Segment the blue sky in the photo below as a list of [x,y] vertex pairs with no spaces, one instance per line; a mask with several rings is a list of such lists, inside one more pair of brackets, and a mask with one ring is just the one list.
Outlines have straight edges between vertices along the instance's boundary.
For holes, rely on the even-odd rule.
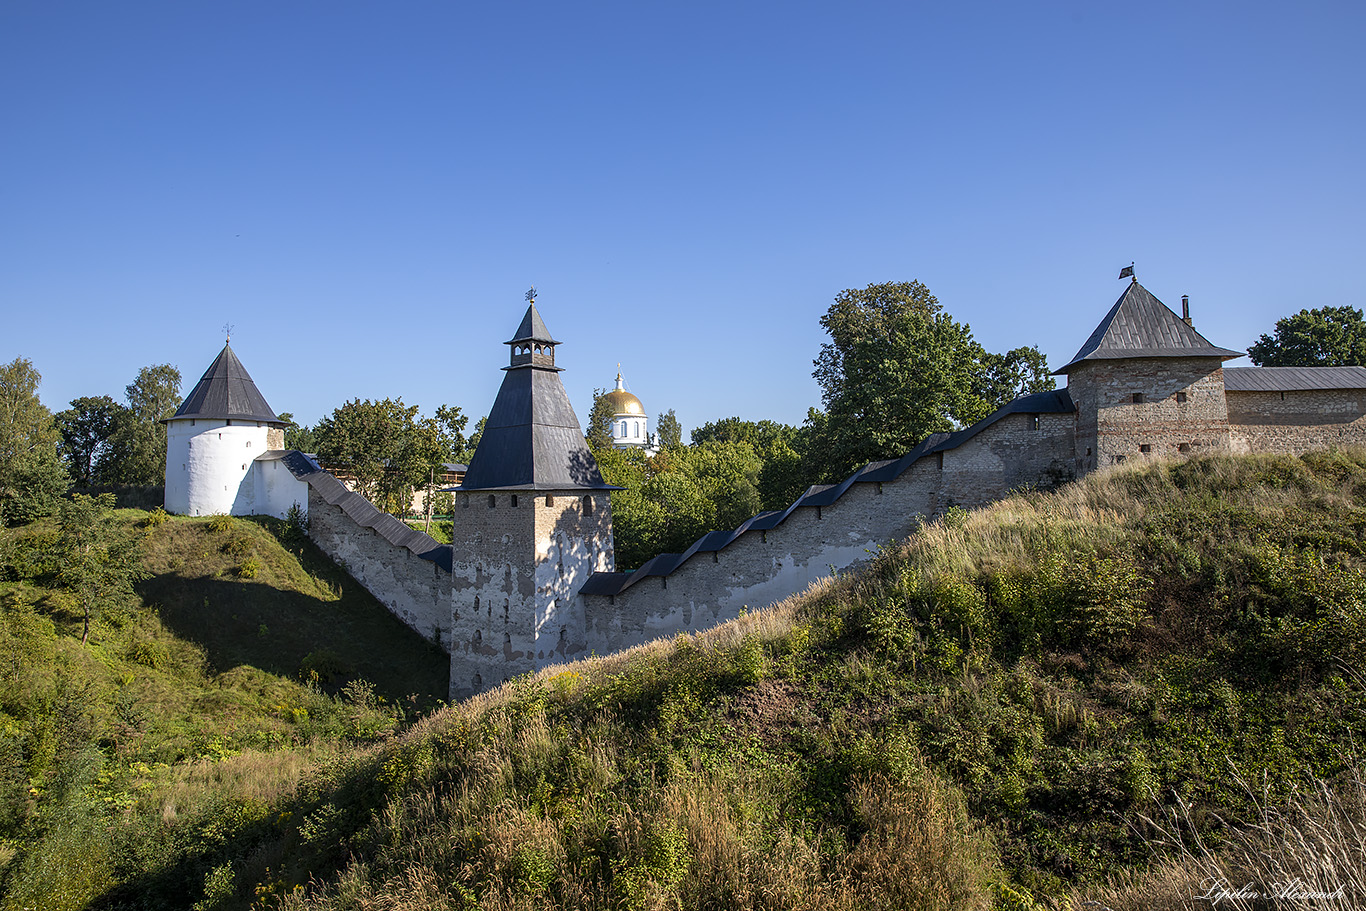
[[611,386],[618,363],[653,417],[672,406],[686,429],[726,415],[799,423],[820,393],[810,374],[823,337],[817,321],[839,290],[883,281],[919,279],[992,351],[1037,343],[1055,365],[1065,363],[1123,289],[1115,275],[1132,260],[1145,287],[1174,308],[1189,293],[1197,326],[1218,345],[1244,349],[1280,317],[1304,307],[1360,305],[1366,229],[1365,7],[1358,3],[776,3],[132,2],[118,4],[7,0],[0,9],[0,363],[27,356],[43,374],[42,400],[55,411],[76,395],[115,395],[147,363],[177,364],[189,389],[221,347],[223,323],[234,323],[233,345],[273,407],[311,423],[349,398],[400,397],[427,413],[448,402],[479,418],[491,405],[528,286],[557,338],[564,381],[582,420],[595,387]]

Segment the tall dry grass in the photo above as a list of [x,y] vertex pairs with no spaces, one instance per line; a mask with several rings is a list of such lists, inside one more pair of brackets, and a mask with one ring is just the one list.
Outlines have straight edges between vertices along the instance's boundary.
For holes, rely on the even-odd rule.
[[1217,843],[1200,835],[1195,812],[1181,799],[1164,818],[1144,819],[1145,838],[1154,852],[1154,863],[1146,871],[1074,894],[1074,906],[1122,911],[1165,911],[1213,907],[1235,911],[1268,911],[1281,908],[1308,911],[1337,911],[1366,907],[1366,770],[1354,763],[1334,782],[1311,776],[1288,800],[1274,803],[1267,799],[1267,788],[1246,788],[1256,808],[1253,821],[1224,827],[1225,837]]

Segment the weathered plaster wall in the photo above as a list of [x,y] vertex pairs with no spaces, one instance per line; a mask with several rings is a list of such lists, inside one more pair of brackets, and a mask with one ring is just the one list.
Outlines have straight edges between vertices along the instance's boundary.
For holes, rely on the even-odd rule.
[[396,616],[420,634],[450,649],[449,576],[439,564],[422,558],[407,548],[391,544],[373,530],[358,525],[337,506],[329,504],[310,486],[308,493],[309,535],[322,550],[339,563]]
[[1079,474],[1137,458],[1167,458],[1230,447],[1228,417],[1221,362],[1218,358],[1135,358],[1088,361],[1075,367],[1069,375],[1069,390],[1078,408],[1076,442]]
[[592,572],[612,568],[610,499],[606,493],[586,494],[581,491],[502,491],[458,495],[454,520],[454,542],[449,603],[452,618],[451,683],[453,697],[466,695],[582,651],[583,619],[573,596]]
[[269,428],[258,422],[238,422],[210,419],[180,419],[168,421],[165,507],[168,512],[184,515],[251,515],[258,512],[255,496],[255,482],[249,475],[255,458],[267,450]]
[[857,482],[829,507],[799,507],[774,529],[747,532],[718,552],[698,552],[667,576],[646,577],[616,596],[578,595],[585,617],[585,652],[608,653],[676,632],[700,630],[806,590],[815,581],[870,557],[881,546],[908,535],[920,522],[952,505],[971,507],[992,501],[1025,484],[1050,485],[1071,476],[1074,416],[1017,414],[1001,419],[955,449],[922,457],[892,482]]
[[1308,390],[1283,392],[1227,392],[1228,418],[1235,450],[1245,452],[1275,452],[1297,454],[1336,445],[1366,445],[1366,390]]
[[251,478],[254,484],[255,514],[269,515],[284,519],[295,502],[307,513],[309,496],[307,483],[295,477],[283,460],[276,458],[256,460],[251,467]]

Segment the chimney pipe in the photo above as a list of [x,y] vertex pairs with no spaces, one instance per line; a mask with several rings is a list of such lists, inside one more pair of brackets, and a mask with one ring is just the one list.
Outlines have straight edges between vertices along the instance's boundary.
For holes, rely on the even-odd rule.
[[1182,295],[1182,319],[1187,326],[1193,326],[1192,320],[1190,315],[1189,300],[1189,295]]

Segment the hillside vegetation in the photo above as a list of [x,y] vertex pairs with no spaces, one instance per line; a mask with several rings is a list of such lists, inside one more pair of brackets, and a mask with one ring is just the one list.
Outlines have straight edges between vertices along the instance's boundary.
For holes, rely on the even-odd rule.
[[[956,510],[852,572],[775,607],[710,631],[541,672],[348,750],[313,750],[290,740],[256,755],[289,771],[271,788],[221,788],[193,819],[112,806],[47,823],[81,851],[105,829],[144,847],[129,860],[115,850],[94,907],[804,909],[1019,908],[1098,897],[1110,908],[1181,907],[1210,869],[1227,876],[1294,875],[1307,854],[1325,858],[1316,875],[1361,888],[1363,788],[1352,744],[1366,733],[1362,662],[1366,655],[1366,454],[1335,452],[1292,457],[1209,458],[1102,473],[1052,493],[1027,492],[972,514]],[[234,761],[205,756],[198,774],[231,778]],[[43,861],[37,847],[20,853],[10,868],[28,870]],[[1309,831],[1296,853],[1280,838]]]
[[[138,586],[137,594],[105,605],[92,627],[88,646],[80,645],[82,613],[59,584],[52,550],[58,528],[50,520],[0,533],[0,759],[0,842],[5,908],[73,909],[176,856],[212,843],[241,803],[287,799],[310,764],[387,735],[446,695],[448,660],[440,650],[403,626],[301,535],[282,522],[267,519],[171,518],[164,513],[124,509],[110,517],[122,534],[139,542],[150,577]],[[187,884],[147,898],[153,906],[184,907]]]

